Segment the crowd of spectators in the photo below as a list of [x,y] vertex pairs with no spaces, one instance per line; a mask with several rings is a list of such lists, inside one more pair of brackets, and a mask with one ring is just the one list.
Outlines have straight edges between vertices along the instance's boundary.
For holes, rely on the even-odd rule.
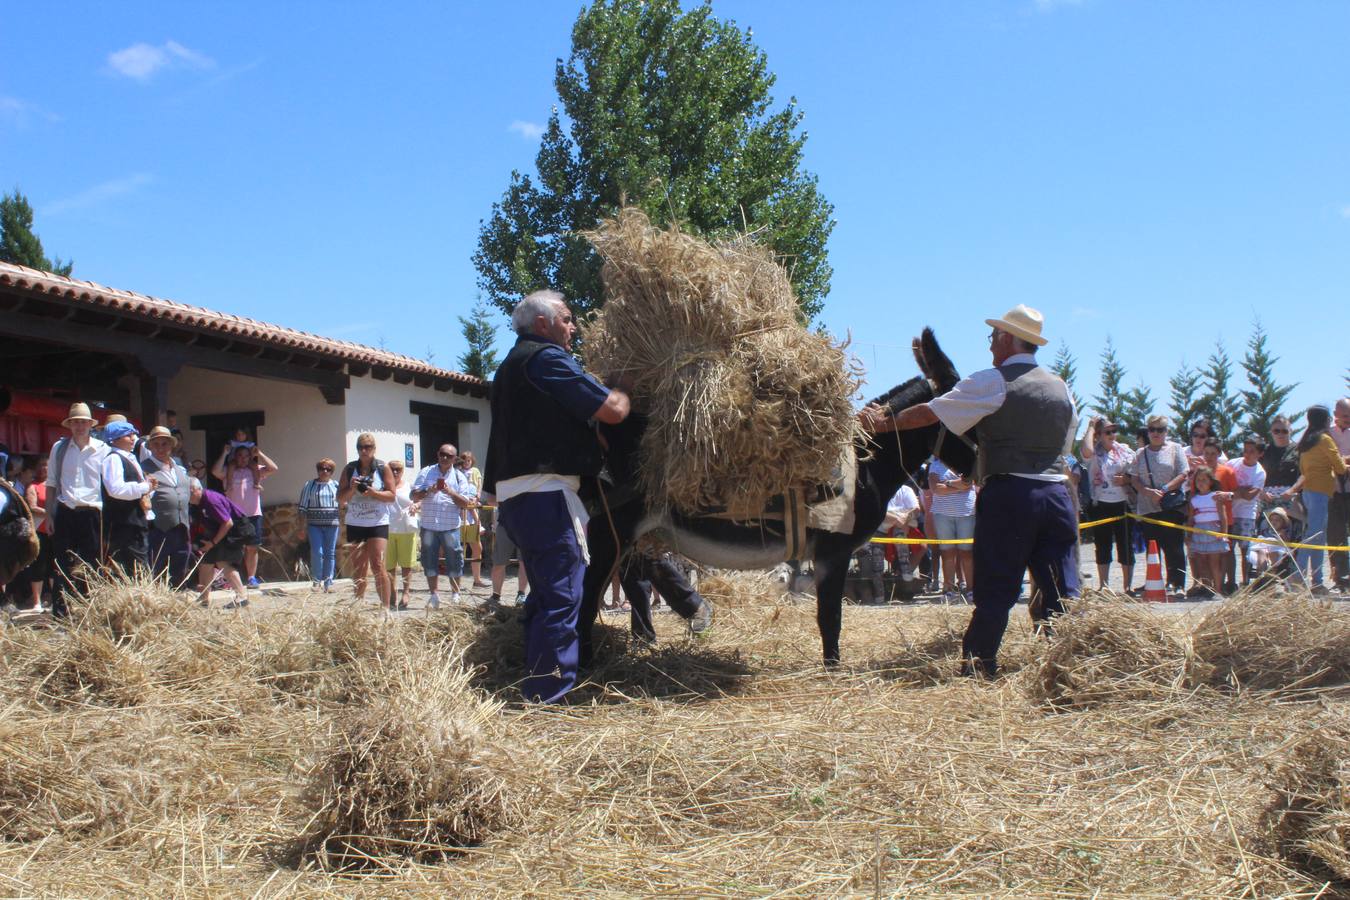
[[[245,429],[235,432],[209,470],[204,459],[185,460],[172,414],[143,436],[124,416],[110,416],[100,427],[86,404],[74,403],[63,423],[69,434],[57,441],[48,455],[13,458],[0,445],[0,468],[31,510],[39,541],[39,556],[2,586],[8,605],[64,617],[70,592],[84,593],[91,571],[158,577],[176,589],[194,593],[204,606],[214,588],[229,586],[234,595],[227,608],[248,606],[248,590],[262,586],[256,571],[264,541],[263,500],[266,480],[280,469]],[[448,444],[439,448],[436,462],[412,476],[401,461],[381,462],[373,435],[361,434],[356,441],[357,457],[340,469],[332,458],[321,458],[297,497],[308,546],[308,571],[314,591],[331,592],[338,573],[338,540],[345,525],[349,567],[357,599],[364,597],[370,579],[385,610],[407,609],[418,559],[429,582],[429,608],[440,606],[439,578],[449,579],[452,602],[459,602],[466,547],[476,588],[489,586],[479,575],[484,543],[482,516],[492,525],[477,501],[482,478],[471,454]],[[492,574],[498,601],[508,559],[496,559]],[[220,492],[205,485],[208,473],[220,481]],[[524,580],[516,601],[524,600]]]
[[[1167,416],[1153,415],[1135,435],[1123,434],[1118,423],[1092,416],[1078,444],[1077,454],[1063,461],[1079,492],[1084,539],[1091,545],[1099,586],[1112,584],[1112,565],[1119,565],[1122,587],[1135,597],[1143,594],[1139,560],[1151,542],[1157,545],[1171,599],[1201,599],[1230,594],[1251,583],[1291,584],[1322,596],[1337,592],[1350,593],[1350,566],[1346,551],[1316,549],[1350,544],[1350,397],[1329,408],[1316,405],[1305,410],[1303,431],[1297,435],[1288,416],[1274,417],[1267,435],[1245,434],[1232,448],[1225,447],[1206,418],[1194,421],[1180,440]],[[932,458],[913,487],[905,485],[892,501],[892,510],[914,510],[903,528],[890,514],[879,535],[915,539],[906,553],[887,546],[884,561],[876,544],[859,552],[861,580],[879,585],[882,572],[917,579],[918,590],[941,594],[946,602],[968,601],[973,579],[970,543],[951,543],[973,536],[976,484]],[[1330,578],[1323,572],[1330,557]]]

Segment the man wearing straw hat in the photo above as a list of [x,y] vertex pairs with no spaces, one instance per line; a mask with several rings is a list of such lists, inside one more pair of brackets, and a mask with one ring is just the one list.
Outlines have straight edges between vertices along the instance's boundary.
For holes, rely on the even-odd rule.
[[59,439],[51,451],[48,465],[47,494],[53,529],[52,538],[56,568],[52,593],[52,613],[62,618],[68,613],[63,591],[73,585],[82,590],[85,586],[83,567],[96,568],[101,558],[102,462],[107,448],[103,442],[92,437],[92,429],[96,423],[87,404],[79,402],[72,404],[63,425],[70,431],[70,436]]
[[891,416],[871,405],[860,416],[863,426],[875,431],[916,428],[939,423],[958,435],[973,429],[979,446],[976,477],[982,487],[977,499],[974,542],[975,608],[963,642],[963,674],[997,675],[996,657],[1010,612],[1020,596],[1024,573],[1030,568],[1043,601],[1032,613],[1040,621],[1063,611],[1062,597],[1078,595],[1079,581],[1073,553],[1078,539],[1077,516],[1060,457],[1069,450],[1076,427],[1076,411],[1065,382],[1037,363],[1034,353],[1048,342],[1042,335],[1042,313],[1020,304],[1000,318],[985,320],[991,326],[990,347],[994,367],[970,375],[941,397]]
[[187,574],[190,545],[190,484],[188,472],[173,455],[178,443],[170,428],[161,425],[153,427],[144,441],[150,456],[142,464],[155,485],[151,498],[153,517],[149,531],[149,557],[155,575],[160,578],[167,572],[172,586],[180,589]]
[[499,505],[499,522],[516,544],[531,587],[524,613],[527,676],[522,687],[527,702],[557,703],[575,686],[579,659],[578,621],[585,565],[589,560],[585,541],[586,511],[578,495],[583,478],[594,478],[602,467],[601,447],[592,423],[617,424],[627,417],[631,403],[624,392],[609,389],[583,371],[569,350],[577,327],[561,293],[541,290],[525,297],[511,313],[518,340],[495,373],[491,389],[492,424],[482,493],[494,495]]

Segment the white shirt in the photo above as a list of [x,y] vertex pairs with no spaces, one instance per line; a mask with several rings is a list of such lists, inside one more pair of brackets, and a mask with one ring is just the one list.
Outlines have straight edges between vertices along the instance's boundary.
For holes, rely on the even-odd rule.
[[[60,474],[60,493],[58,499],[60,503],[71,509],[84,507],[102,509],[102,462],[109,447],[101,441],[91,437],[85,448],[80,448],[72,439],[68,439]],[[54,488],[56,484],[56,447],[54,446],[49,458],[49,474],[47,484]]]
[[[108,447],[102,463],[102,486],[111,497],[126,501],[137,500],[154,490],[153,486],[145,479],[143,469],[133,453],[113,447]],[[124,475],[123,459],[130,462],[140,481],[126,481]]]
[[[1259,491],[1265,487],[1266,473],[1259,461],[1248,467],[1240,457],[1235,461],[1228,464],[1235,475],[1237,484],[1241,488],[1254,487]],[[1255,519],[1258,502],[1257,496],[1247,500],[1243,500],[1235,496],[1232,502],[1232,512],[1234,521],[1250,521]]]
[[413,502],[410,497],[411,485],[405,482],[395,489],[395,499],[391,506],[389,520],[389,534],[408,534],[415,533],[418,529],[418,518],[416,514],[410,511]]
[[[962,380],[947,393],[929,402],[929,406],[942,424],[955,434],[965,434],[984,418],[1000,409],[1006,398],[1006,380],[996,367],[976,372]],[[1011,473],[1019,477],[1042,481],[1068,481],[1067,474]],[[1020,353],[1007,358],[1002,365],[1007,366],[1020,364],[1039,365],[1033,353]],[[1075,408],[1062,451],[1065,455],[1071,452],[1073,439],[1077,429],[1077,413]],[[1071,394],[1069,400],[1071,407],[1073,403]]]
[[[887,504],[887,516],[893,515],[902,518],[910,511],[919,508],[919,500],[912,488],[903,484]],[[882,527],[878,527],[878,532],[885,532],[884,520]]]
[[423,468],[413,483],[412,490],[428,492],[421,501],[421,516],[420,527],[429,531],[447,531],[459,528],[462,520],[462,511],[451,496],[437,488],[438,481],[444,478],[447,489],[467,498],[476,497],[476,490],[465,472],[452,465],[443,472],[437,463]]

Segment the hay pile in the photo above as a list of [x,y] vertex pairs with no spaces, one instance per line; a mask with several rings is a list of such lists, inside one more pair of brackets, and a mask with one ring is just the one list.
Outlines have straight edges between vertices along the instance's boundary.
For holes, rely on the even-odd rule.
[[1215,679],[1228,686],[1289,691],[1350,684],[1350,609],[1299,593],[1278,597],[1258,593],[1244,593],[1214,608],[1194,629],[1194,651],[1215,667]]
[[1277,796],[1267,811],[1265,822],[1276,850],[1289,861],[1315,878],[1333,881],[1343,890],[1350,889],[1350,728],[1324,725],[1301,741],[1277,775],[1273,787]]
[[762,510],[765,500],[791,487],[804,488],[832,482],[841,455],[854,441],[856,427],[851,400],[860,384],[841,347],[801,327],[798,305],[786,272],[767,249],[747,239],[711,244],[675,229],[657,230],[640,210],[629,208],[586,235],[604,259],[605,306],[584,333],[586,362],[593,371],[632,377],[635,407],[650,418],[641,448],[643,485],[650,500],[688,513],[723,506],[752,513]]

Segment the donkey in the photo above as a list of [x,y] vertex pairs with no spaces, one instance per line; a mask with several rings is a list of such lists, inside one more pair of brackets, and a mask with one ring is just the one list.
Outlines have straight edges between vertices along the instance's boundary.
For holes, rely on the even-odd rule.
[[[764,524],[746,525],[723,519],[649,510],[637,488],[638,446],[646,419],[634,414],[621,425],[601,427],[609,447],[607,466],[615,484],[605,491],[609,514],[592,517],[587,534],[591,562],[586,571],[579,622],[582,664],[589,664],[593,654],[592,634],[602,597],[617,563],[640,536],[658,531],[672,549],[694,561],[726,569],[764,569],[785,559],[786,535]],[[839,664],[843,594],[848,565],[854,551],[875,535],[893,495],[934,453],[955,471],[973,472],[976,447],[964,439],[949,439],[940,425],[876,435],[867,446],[860,442],[852,531],[847,534],[808,529],[805,556],[814,560],[818,623],[826,666]],[[954,366],[939,346],[930,327],[912,345],[922,374],[882,395],[875,402],[894,412],[925,402],[950,389],[960,379]]]

